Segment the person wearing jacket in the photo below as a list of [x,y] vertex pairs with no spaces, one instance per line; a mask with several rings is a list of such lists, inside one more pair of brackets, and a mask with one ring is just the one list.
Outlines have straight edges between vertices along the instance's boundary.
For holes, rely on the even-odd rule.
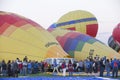
[[103,75],[105,68],[105,61],[102,57],[99,63],[100,63],[100,77],[103,77]]
[[[115,57],[111,64],[112,68],[112,77],[118,77],[118,63],[119,63],[117,59]],[[116,74],[116,75],[115,76],[115,74]]]
[[73,65],[71,61],[72,60],[69,60],[68,67],[69,76],[72,76],[73,74]]
[[62,64],[63,76],[66,76],[66,62],[64,60]]

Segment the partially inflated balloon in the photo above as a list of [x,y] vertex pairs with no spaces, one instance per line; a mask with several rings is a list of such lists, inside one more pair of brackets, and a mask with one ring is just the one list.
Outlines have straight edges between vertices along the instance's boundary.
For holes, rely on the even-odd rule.
[[96,17],[92,14],[90,12],[81,10],[76,10],[78,11],[72,11],[67,13],[60,18],[57,22],[52,25],[51,25],[49,29],[52,28],[59,28],[57,27],[61,28],[65,28],[66,29],[78,31],[82,33],[87,34],[94,37],[96,36],[98,29],[98,23]]
[[114,39],[114,40],[118,41],[120,44],[120,22],[114,29],[112,35]]
[[29,59],[34,60],[42,60],[46,58],[57,57],[67,57],[68,55],[68,54],[64,52],[64,51],[56,40],[49,32],[44,29],[38,24],[29,19],[26,18],[15,14],[14,13],[4,12],[0,12],[0,60],[4,59],[7,60],[13,60],[17,58],[17,57],[21,59],[25,57],[23,56],[28,56]]
[[114,40],[113,36],[110,36],[109,40],[108,38],[108,45],[113,49],[119,53],[120,53],[120,44],[115,40]]
[[120,54],[119,54],[115,51],[109,47],[102,43],[96,39],[87,35],[83,34],[82,33],[68,30],[62,29],[57,28],[57,29],[52,30],[50,31],[53,36],[54,34],[54,36],[58,41],[66,52],[71,56],[78,60],[85,59],[90,56],[96,57],[94,56],[99,55],[100,57],[104,57],[105,56],[110,59],[110,58],[114,58],[115,57],[120,58]]

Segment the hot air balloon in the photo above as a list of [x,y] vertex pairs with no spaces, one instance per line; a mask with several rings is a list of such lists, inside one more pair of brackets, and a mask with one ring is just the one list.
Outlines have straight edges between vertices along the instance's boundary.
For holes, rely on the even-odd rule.
[[83,34],[79,32],[68,30],[56,28],[56,29],[50,31],[52,35],[56,38],[63,48],[69,55],[77,60],[83,60],[87,58],[88,57],[96,57],[96,55],[100,57],[104,57],[105,56],[110,59],[110,58],[114,58],[115,57],[120,58],[120,54],[119,54],[115,51],[98,40],[90,36]]
[[61,58],[69,56],[62,48],[59,44],[57,40],[47,31],[44,29],[38,24],[33,21],[22,16],[18,15],[14,13],[0,11],[0,60],[15,60],[18,56],[18,58],[23,59],[25,55],[26,57],[27,55],[28,59],[41,61],[42,60],[44,60],[46,58],[50,58],[59,57]]
[[113,49],[119,53],[120,53],[120,44],[115,40],[114,40],[113,36],[110,36],[109,40],[108,38],[108,45]]
[[114,29],[112,35],[114,39],[114,40],[118,41],[120,44],[120,22]]
[[49,27],[49,29],[52,28],[59,28],[57,27],[71,30],[74,30],[82,33],[87,34],[93,37],[95,37],[97,33],[98,29],[98,23],[96,17],[91,13],[87,11],[79,10],[75,10],[77,11],[72,11],[67,13],[61,17],[58,21]]

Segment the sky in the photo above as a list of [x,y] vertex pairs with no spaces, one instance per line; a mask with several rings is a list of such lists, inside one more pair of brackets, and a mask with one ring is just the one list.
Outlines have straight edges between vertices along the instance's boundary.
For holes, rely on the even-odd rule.
[[112,34],[112,32],[115,26],[119,23],[120,23],[120,0],[0,0],[0,11],[4,11],[16,13],[20,15],[24,16],[38,23],[43,27],[46,29],[52,24],[58,20],[61,16],[71,11],[78,10],[83,10],[88,11],[93,14],[97,18],[99,27],[98,30],[98,32],[96,38],[106,44],[107,44],[108,39]]

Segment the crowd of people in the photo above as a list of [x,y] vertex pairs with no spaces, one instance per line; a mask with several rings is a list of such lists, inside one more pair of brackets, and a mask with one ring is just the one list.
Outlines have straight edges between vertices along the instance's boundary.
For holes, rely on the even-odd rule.
[[39,72],[41,68],[41,72],[44,72],[45,67],[45,63],[41,61],[42,62],[40,62],[33,60],[34,61],[30,60],[28,62],[28,59],[26,55],[23,60],[18,59],[20,58],[16,58],[16,60],[14,60],[10,61],[12,60],[8,60],[7,64],[5,60],[2,60],[2,62],[0,62],[0,72],[1,76],[5,76],[6,78],[6,76],[11,77],[18,77],[18,73],[19,74],[23,76],[26,76],[28,74],[35,74]]
[[[69,65],[63,66],[65,65],[65,61],[64,60],[61,66],[61,67],[63,70],[63,75],[64,77],[66,72],[68,69],[69,75],[70,76],[74,75],[73,74],[73,72],[84,72],[88,74],[86,75],[92,75],[96,76],[100,75],[98,76],[103,77],[104,76],[104,72],[106,72],[106,76],[110,77],[112,75],[112,77],[118,77],[118,72],[120,69],[120,60],[115,58],[112,60],[113,59],[109,59],[111,60],[107,59],[105,56],[101,58],[97,57],[94,57],[94,59],[92,58],[86,58],[83,62],[82,60],[78,61],[74,61],[73,64],[70,60],[68,64]],[[55,65],[55,68],[57,71],[59,73],[56,67]],[[110,73],[111,71],[112,73],[111,75]],[[55,62],[54,64],[56,64]],[[53,72],[54,74],[54,71]]]
[[[107,59],[105,56],[101,58],[97,57],[91,58],[87,57],[83,62],[83,60],[71,62],[71,59],[66,65],[66,61],[63,61],[61,66],[58,64],[57,63],[55,59],[54,58],[54,63],[52,64],[50,64],[45,61],[37,62],[39,61],[32,60],[28,60],[27,56],[25,56],[23,60],[21,60],[18,58],[15,59],[17,60],[11,60],[13,61],[10,60],[6,63],[5,59],[4,61],[3,59],[0,63],[0,72],[1,76],[16,77],[18,77],[18,74],[25,76],[29,74],[43,73],[50,71],[52,71],[53,74],[58,73],[59,75],[60,71],[57,69],[61,68],[63,73],[63,76],[66,76],[66,72],[70,73],[69,74],[69,76],[73,76],[73,73],[76,72],[84,72],[88,74],[86,75],[92,75],[94,72],[94,76],[98,76],[98,74],[101,78],[102,77],[104,76],[104,72],[106,72],[106,76],[110,77],[112,75],[113,78],[114,77],[118,77],[118,72],[120,69],[120,60],[115,58],[113,59]],[[110,72],[112,72],[112,74],[111,74]]]

